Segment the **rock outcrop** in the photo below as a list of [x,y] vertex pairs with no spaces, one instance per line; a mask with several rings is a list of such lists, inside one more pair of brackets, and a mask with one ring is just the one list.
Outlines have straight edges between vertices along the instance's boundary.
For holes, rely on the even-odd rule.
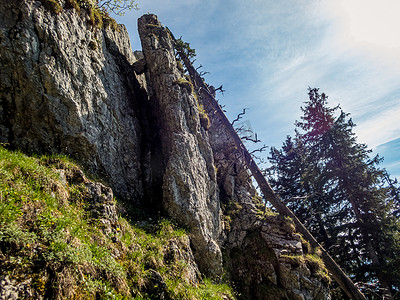
[[[307,259],[307,248],[288,221],[274,214],[266,214],[260,210],[255,189],[237,150],[207,104],[196,95],[196,87],[178,66],[171,36],[154,15],[145,15],[138,20],[143,52],[132,52],[125,26],[119,25],[118,30],[93,28],[86,20],[86,12],[67,8],[59,15],[43,8],[40,1],[22,0],[17,3],[0,0],[0,81],[0,142],[30,153],[63,153],[69,155],[109,183],[115,194],[125,201],[158,209],[162,206],[165,213],[187,229],[190,234],[190,250],[181,251],[177,244],[171,243],[169,251],[172,260],[178,257],[187,261],[193,283],[197,282],[199,268],[202,274],[218,279],[224,273],[238,287],[242,299],[329,299],[327,284],[316,267]],[[99,184],[88,183],[87,188],[91,195],[89,210],[106,224],[115,222],[117,218],[111,189]],[[155,285],[164,293],[163,279],[155,271],[149,278],[149,288]],[[211,127],[202,116],[202,106],[211,118]]]
[[153,89],[154,94],[152,100],[159,113],[159,128],[166,168],[165,169],[163,184],[163,195],[164,206],[170,216],[191,229],[193,246],[197,260],[202,271],[212,276],[222,275],[222,258],[219,246],[216,241],[220,233],[220,208],[213,154],[209,142],[208,134],[200,123],[197,98],[194,93],[192,84],[186,79],[182,71],[178,70],[171,38],[154,15],[145,15],[138,20],[138,27],[141,38],[144,57],[149,70],[148,75],[149,79],[148,83]]
[[124,26],[120,25],[118,31],[109,28],[105,30],[95,30],[86,21],[85,16],[81,16],[73,9],[65,9],[63,13],[55,14],[43,7],[40,1],[15,1],[1,0],[0,5],[2,17],[0,21],[0,102],[0,142],[5,143],[28,152],[41,153],[64,153],[73,157],[91,171],[105,178],[122,197],[134,200],[139,199],[143,193],[142,172],[142,150],[139,101],[141,95],[136,77],[130,66],[135,60],[130,44],[128,34]]

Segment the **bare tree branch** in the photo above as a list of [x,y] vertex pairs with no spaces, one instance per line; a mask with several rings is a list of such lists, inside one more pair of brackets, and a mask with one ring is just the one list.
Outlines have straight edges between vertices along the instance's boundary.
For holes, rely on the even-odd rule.
[[[235,122],[239,121],[242,117],[244,114],[245,116],[246,110],[247,109],[249,108],[244,108],[242,112],[238,114],[236,119],[231,122],[232,127],[233,126]],[[216,88],[215,90],[217,90]],[[222,86],[221,87],[222,89]]]
[[202,77],[207,74],[209,74],[211,73],[206,71],[202,71],[199,73],[200,77]]
[[221,86],[215,89],[215,91],[219,90],[222,94],[223,95],[225,94],[223,93],[227,90],[223,90],[223,86],[221,84]]
[[249,153],[252,154],[253,154],[257,152],[261,152],[265,151],[268,147],[269,146],[263,145],[262,147],[254,150]]
[[262,141],[257,138],[257,134],[255,134],[255,138],[254,138],[247,136],[239,137],[242,139],[240,140],[250,141],[254,143],[258,143]]

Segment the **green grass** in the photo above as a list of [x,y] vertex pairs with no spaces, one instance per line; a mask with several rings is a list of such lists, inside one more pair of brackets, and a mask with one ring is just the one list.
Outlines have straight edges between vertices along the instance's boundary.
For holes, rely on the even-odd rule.
[[183,88],[187,90],[189,94],[193,93],[194,89],[194,87],[191,81],[184,78],[179,78],[172,83],[178,85]]
[[[0,147],[0,276],[7,276],[18,283],[31,278],[32,287],[38,295],[55,298],[82,299],[157,299],[157,295],[151,293],[146,286],[151,270],[158,271],[166,285],[166,293],[173,299],[222,299],[227,296],[234,300],[233,293],[228,285],[214,283],[207,279],[200,283],[192,283],[187,280],[187,264],[180,256],[175,257],[170,255],[170,243],[175,244],[183,254],[188,248],[190,243],[185,231],[168,220],[159,220],[142,228],[122,217],[107,231],[101,222],[91,216],[87,209],[87,191],[83,182],[71,180],[74,174],[80,170],[79,166],[62,156],[29,157],[19,152],[12,152]],[[62,180],[59,169],[63,170],[69,182]]]
[[306,263],[310,270],[312,275],[324,281],[328,284],[332,283],[331,282],[331,279],[322,259],[318,254],[318,250],[315,250],[316,254],[306,254],[305,259]]

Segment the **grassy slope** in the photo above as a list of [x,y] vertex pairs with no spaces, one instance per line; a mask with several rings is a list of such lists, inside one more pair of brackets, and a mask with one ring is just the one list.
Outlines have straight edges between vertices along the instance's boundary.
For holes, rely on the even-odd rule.
[[82,183],[65,182],[60,175],[60,169],[67,175],[77,171],[79,167],[64,157],[30,157],[18,152],[12,152],[0,147],[0,277],[7,277],[17,282],[29,281],[35,293],[47,298],[90,299],[157,299],[158,288],[148,279],[153,269],[162,276],[166,286],[164,290],[166,295],[173,299],[234,299],[233,293],[228,286],[213,284],[209,279],[198,285],[189,283],[186,276],[185,261],[178,259],[167,259],[168,244],[172,241],[184,249],[187,245],[187,237],[184,231],[175,227],[172,223],[164,219],[150,226],[145,230],[120,217],[119,222],[107,231],[99,220],[92,218],[87,211],[86,188]]

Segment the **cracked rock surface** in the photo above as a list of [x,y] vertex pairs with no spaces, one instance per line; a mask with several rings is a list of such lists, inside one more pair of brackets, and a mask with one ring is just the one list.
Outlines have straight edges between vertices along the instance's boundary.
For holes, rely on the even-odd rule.
[[178,70],[172,42],[166,30],[162,26],[155,15],[144,15],[138,21],[139,34],[141,38],[143,53],[148,69],[148,83],[152,87],[154,94],[153,100],[159,113],[160,134],[163,154],[166,167],[163,179],[163,203],[168,214],[190,229],[192,243],[195,257],[201,271],[210,276],[222,276],[222,256],[217,240],[221,231],[220,222],[220,208],[213,155],[209,140],[208,134],[200,123],[197,99],[182,72]]
[[0,37],[0,142],[9,143],[14,147],[33,153],[62,153],[67,154],[84,164],[87,169],[107,179],[120,196],[130,199],[138,199],[143,191],[141,176],[141,131],[135,103],[139,98],[134,92],[138,86],[133,72],[129,67],[135,60],[130,44],[128,34],[124,26],[119,26],[119,32],[111,29],[95,30],[88,25],[85,18],[72,9],[65,9],[63,13],[56,15],[47,10],[37,0],[13,1],[1,0]]

